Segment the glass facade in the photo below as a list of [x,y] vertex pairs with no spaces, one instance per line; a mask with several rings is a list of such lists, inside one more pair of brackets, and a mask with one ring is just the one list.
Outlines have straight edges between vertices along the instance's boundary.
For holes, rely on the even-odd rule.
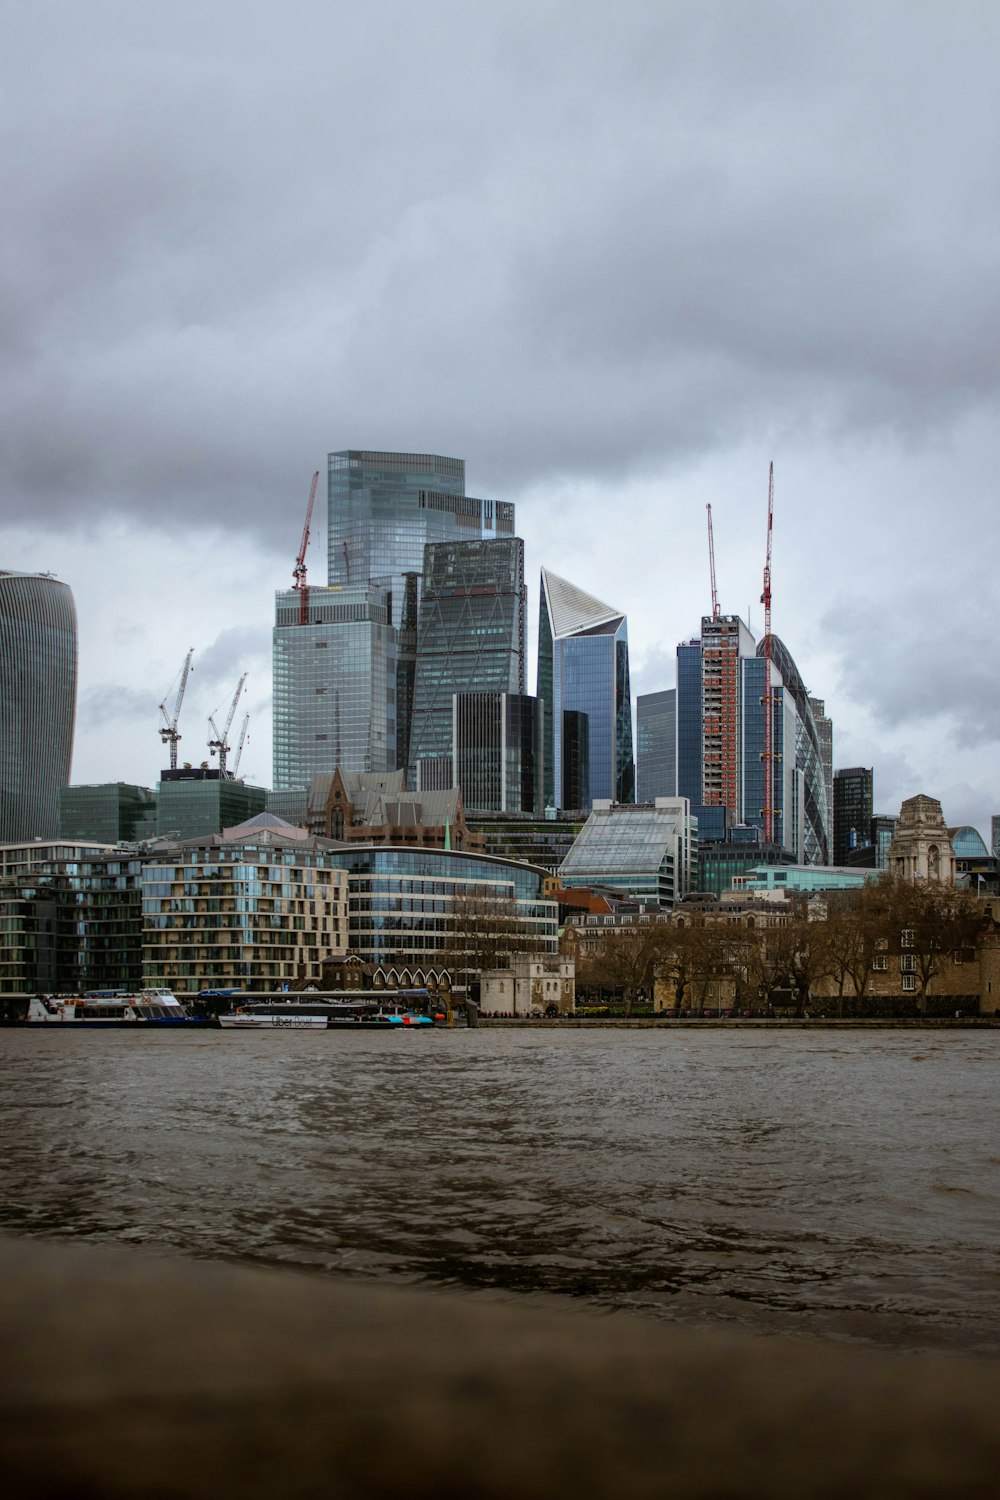
[[60,790],[69,784],[75,721],[77,666],[77,624],[73,597],[69,587],[50,576],[0,571],[0,785],[0,841],[55,837],[59,831]]
[[832,721],[826,714],[824,700],[810,696],[809,701],[817,733],[823,769],[826,794],[828,845],[832,852],[833,828],[833,728]]
[[0,990],[15,993],[44,992],[74,994],[90,989],[138,989],[142,983],[141,920],[141,863],[133,850],[58,849],[50,846],[29,874],[13,875],[0,882]]
[[676,698],[677,744],[676,760],[677,794],[686,798],[693,808],[703,804],[702,671],[701,638],[677,645],[677,681]]
[[670,689],[638,696],[636,702],[637,757],[636,772],[636,798],[639,803],[649,802],[660,796],[677,796],[676,744],[677,726],[676,717],[677,689]]
[[873,768],[855,767],[838,770],[834,777],[833,839],[833,865],[845,865],[851,851],[870,842],[873,811]]
[[553,767],[552,806],[568,806],[563,786],[563,713],[570,711],[587,715],[589,779],[587,798],[579,805],[587,809],[596,798],[625,803],[634,801],[634,766],[627,626],[626,616],[543,568],[541,578],[538,655],[538,694],[545,702],[545,758]]
[[540,813],[543,809],[543,774],[542,705],[536,697],[512,693],[474,692],[455,694],[453,710],[453,763],[465,810]]
[[518,538],[500,540],[431,544],[425,550],[414,681],[408,783],[418,786],[417,766],[420,761],[452,754],[454,694],[477,693],[522,694],[525,677],[526,603],[524,579],[524,543]]
[[561,770],[562,774],[561,793],[567,809],[571,811],[579,811],[589,806],[590,773],[589,768],[589,719],[586,713],[565,709],[561,715],[562,733]]
[[514,506],[509,503],[466,496],[464,461],[439,455],[352,450],[342,450],[328,455],[328,581],[331,586],[354,587],[374,579],[383,580],[388,591],[389,624],[403,633],[397,663],[395,760],[390,768],[409,765],[410,704],[413,687],[415,621],[425,546],[429,543],[514,537]]
[[60,837],[72,839],[90,839],[107,843],[133,842],[154,837],[156,833],[156,794],[149,788],[121,783],[71,786],[62,789],[60,800]]
[[[799,778],[795,804],[796,825],[794,843],[785,845],[794,849],[805,864],[825,864],[829,862],[832,812],[828,804],[824,740],[817,725],[810,698],[791,654],[779,637],[772,635],[772,659],[784,685],[786,719],[792,719],[792,733],[786,725],[786,759],[794,746],[794,765]],[[763,656],[763,643],[758,648],[758,655]]]
[[825,863],[829,857],[830,813],[827,796],[824,754],[828,744],[818,727],[811,701],[792,657],[779,638],[771,635],[772,754],[770,796],[767,787],[765,759],[767,676],[763,642],[759,646],[738,616],[703,617],[701,636],[677,647],[677,787],[701,811],[714,805],[727,808],[731,821],[764,831],[766,805],[772,809],[772,840],[793,858],[806,863]]
[[367,583],[358,587],[309,590],[307,625],[299,624],[299,594],[290,589],[276,595],[276,623],[273,634],[273,698],[274,786],[278,791],[307,787],[314,776],[338,768],[361,771],[384,771],[396,768],[396,692],[397,632],[391,627],[388,591],[382,584]]
[[348,928],[350,948],[368,962],[425,965],[437,955],[454,954],[456,909],[471,901],[510,909],[526,942],[540,952],[557,952],[558,906],[542,896],[546,871],[502,859],[459,852],[362,846],[330,853],[330,862],[347,873],[349,894]]
[[686,799],[660,798],[652,805],[618,805],[606,802],[596,803],[585,825],[558,871],[564,886],[598,886],[610,888],[632,899],[650,902],[668,910],[692,888],[692,878],[697,869],[698,837]]
[[266,809],[267,790],[246,785],[241,781],[222,779],[217,770],[190,769],[162,772],[157,797],[157,837],[185,839],[220,833],[226,828],[233,828]]

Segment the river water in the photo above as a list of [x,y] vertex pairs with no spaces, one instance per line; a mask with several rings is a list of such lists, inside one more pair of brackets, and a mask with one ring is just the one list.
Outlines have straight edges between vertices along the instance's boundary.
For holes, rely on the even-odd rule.
[[304,1034],[0,1031],[0,1106],[3,1112],[0,1233],[148,1244],[200,1257],[279,1264],[382,1280],[442,1284],[505,1298],[553,1296],[679,1322],[831,1337],[903,1349],[942,1348],[1000,1355],[1000,1033],[685,1030],[478,1030]]

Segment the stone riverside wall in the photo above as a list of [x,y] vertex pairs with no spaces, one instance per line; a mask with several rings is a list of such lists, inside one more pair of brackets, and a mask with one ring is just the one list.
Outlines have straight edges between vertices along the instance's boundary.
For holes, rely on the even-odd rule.
[[146,1500],[360,1500],[364,1497],[460,1500],[647,1500],[723,1497],[727,1500],[821,1500],[844,1496],[889,1500],[995,1496],[1000,1470],[1000,1365],[945,1356],[896,1356],[840,1345],[681,1331],[635,1318],[563,1311],[547,1303],[499,1304],[469,1296],[153,1257],[142,1252],[8,1240],[0,1242],[0,1447],[6,1493],[20,1500],[142,1496]]

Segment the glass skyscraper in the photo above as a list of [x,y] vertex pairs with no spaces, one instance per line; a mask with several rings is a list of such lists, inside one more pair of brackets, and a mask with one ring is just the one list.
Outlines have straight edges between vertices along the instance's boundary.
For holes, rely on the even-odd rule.
[[[827,803],[823,740],[797,666],[782,641],[772,634],[772,787],[768,798],[765,783],[765,711],[767,684],[763,642],[759,646],[738,616],[705,616],[700,636],[677,647],[677,791],[691,800],[703,846],[713,838],[736,840],[739,828],[763,830],[765,805],[772,807],[772,844],[798,862],[823,864],[829,859],[831,813]],[[714,818],[715,810],[724,810],[725,817]]]
[[397,650],[396,729],[398,766],[409,764],[410,705],[414,686],[414,641],[425,546],[429,543],[514,537],[514,506],[507,502],[473,498],[465,494],[465,461],[440,455],[351,450],[342,450],[328,455],[328,580],[331,586],[356,586],[378,578],[389,593],[389,622],[401,635]]
[[537,698],[519,693],[497,692],[465,692],[454,695],[453,750],[454,780],[461,789],[464,806],[469,811],[525,812],[541,815],[543,808],[544,760],[541,704]]
[[526,597],[524,581],[524,543],[518,538],[439,543],[426,546],[417,640],[408,776],[409,786],[419,787],[418,763],[452,755],[454,694],[472,692],[524,693],[525,679]]
[[834,776],[833,842],[833,864],[846,865],[848,853],[855,848],[870,842],[873,813],[873,768],[854,767],[836,771]]
[[67,585],[48,575],[0,571],[0,841],[55,837],[59,832],[60,792],[69,783],[75,722],[77,663],[77,626],[73,596]]
[[672,797],[676,795],[676,688],[637,696],[636,723],[637,734],[636,799],[638,803],[651,803],[658,797]]
[[562,739],[565,709],[587,714],[589,722],[589,790],[583,806],[588,808],[596,797],[622,803],[634,803],[634,768],[627,626],[626,616],[544,568],[541,574],[537,693],[545,702],[546,802],[553,806],[564,807]]
[[274,789],[285,790],[308,786],[313,776],[339,768],[356,771],[383,771],[396,769],[396,685],[397,633],[390,623],[390,603],[388,587],[367,582],[351,587],[309,589],[307,625],[300,624],[300,595],[294,590],[280,591],[276,597],[276,622],[273,634],[274,726]]

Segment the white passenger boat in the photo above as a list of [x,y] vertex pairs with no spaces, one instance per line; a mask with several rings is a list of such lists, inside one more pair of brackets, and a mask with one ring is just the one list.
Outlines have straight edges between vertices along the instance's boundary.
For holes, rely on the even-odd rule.
[[169,988],[149,987],[135,994],[116,991],[91,992],[83,996],[69,996],[38,994],[28,997],[24,1016],[13,1024],[34,1025],[73,1025],[79,1028],[98,1029],[137,1025],[155,1026],[204,1025],[202,1018],[192,1017]]
[[325,1030],[329,1024],[326,1015],[298,1014],[283,1012],[273,1009],[258,1009],[219,1015],[218,1023],[221,1028],[239,1030],[280,1029]]

